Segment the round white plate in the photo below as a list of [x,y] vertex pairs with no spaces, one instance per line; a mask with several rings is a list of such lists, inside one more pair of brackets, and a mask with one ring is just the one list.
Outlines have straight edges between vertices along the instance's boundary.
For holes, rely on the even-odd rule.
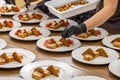
[[16,28],[18,29],[13,29],[9,34],[12,38],[20,40],[27,41],[37,40],[41,38],[48,37],[46,36],[50,35],[50,31],[39,27],[36,27],[36,29],[38,29],[42,34],[43,35],[36,36],[32,35],[24,38],[21,38],[16,35],[15,34],[16,31],[20,29],[23,30],[23,29],[30,30],[31,30],[32,27],[26,26],[28,27]]
[[0,50],[0,56],[3,52],[4,53],[11,55],[12,55],[13,52],[15,52],[19,53],[23,55],[23,58],[22,63],[20,63],[16,61],[11,62],[1,65],[0,64],[0,68],[7,68],[5,69],[12,68],[16,68],[21,67],[35,60],[36,57],[33,52],[23,49],[19,48],[10,48],[6,49]]
[[0,22],[2,22],[6,20],[11,21],[9,20],[13,21],[13,27],[12,28],[6,27],[2,29],[0,29],[0,32],[3,32],[10,31],[15,28],[17,28],[21,26],[21,23],[18,22],[10,19],[0,19]]
[[77,76],[73,77],[69,78],[71,77],[64,77],[56,79],[52,79],[55,80],[107,80],[105,79],[100,77],[94,76]]
[[9,80],[7,79],[12,80],[25,80],[19,77],[0,77],[0,80]]
[[115,61],[114,61],[110,63],[108,67],[110,72],[119,77],[120,77],[120,59]]
[[25,79],[30,80],[34,80],[32,77],[32,73],[36,67],[43,67],[41,68],[45,69],[49,66],[52,65],[56,66],[60,68],[59,77],[57,77],[53,75],[51,75],[41,79],[42,80],[51,80],[66,76],[67,76],[71,77],[73,73],[74,70],[73,69],[69,64],[63,62],[50,60],[43,60],[41,61],[40,61],[28,64],[23,67],[20,71],[20,75]]
[[72,35],[72,37],[80,40],[89,41],[99,40],[102,39],[108,35],[108,33],[105,29],[99,28],[94,28],[100,31],[102,33],[100,35],[96,36],[91,36],[87,38],[81,38],[74,35]]
[[56,52],[61,52],[70,51],[75,49],[79,47],[81,44],[79,40],[72,38],[68,38],[74,42],[74,44],[69,47],[63,46],[59,47],[55,49],[50,49],[46,47],[43,45],[45,41],[51,38],[53,38],[57,41],[59,41],[61,38],[61,36],[51,36],[49,37],[43,38],[37,41],[37,46],[42,49],[47,51]]
[[0,6],[3,6],[6,2],[4,0],[0,0]]
[[[113,61],[118,59],[119,57],[118,51],[117,53],[115,50],[114,50],[100,46],[84,46],[86,47],[82,47],[77,49],[73,51],[72,52],[72,56],[74,59],[83,63],[94,65],[101,65],[108,64]],[[97,57],[94,59],[90,61],[87,61],[83,59],[83,54],[82,56],[83,52],[84,52],[89,48],[90,48],[95,51],[96,50],[99,48],[103,48],[107,53],[108,54],[108,58],[103,57],[101,56]]]
[[76,76],[78,77],[74,77],[70,80],[107,80],[105,79],[100,77],[94,76]]
[[0,49],[1,49],[5,48],[7,44],[5,40],[1,39],[0,40]]
[[[53,29],[46,27],[46,24],[51,23],[49,22],[54,21],[58,22],[62,19],[49,19],[50,20],[45,20],[41,21],[39,25],[44,28],[48,29],[52,31],[62,31],[66,28],[65,27],[61,27],[57,29]],[[69,20],[68,21],[70,25],[78,25],[77,22],[74,21],[69,19],[63,19],[63,20],[67,21],[65,20]]]
[[[20,9],[20,11],[18,12],[10,12],[6,13],[0,12],[0,14],[5,15],[13,15],[24,12],[28,9],[25,8],[24,9]],[[7,6],[8,6],[9,9],[11,6],[16,6],[11,4],[6,4],[2,6],[0,6],[0,7]]]
[[[45,20],[49,18],[46,14],[42,13],[35,12],[35,13],[39,14],[43,16],[42,19],[38,20],[39,19],[32,19],[27,21],[23,21],[18,18],[18,17],[20,14],[15,15],[13,17],[14,20],[24,23],[38,23],[43,20]],[[27,13],[30,15],[34,12],[26,12]],[[21,13],[21,14],[25,14],[26,13]]]
[[113,46],[114,45],[110,42],[119,37],[120,37],[120,35],[110,35],[112,36],[105,37],[102,41],[103,44],[108,47],[118,50],[120,50],[120,48]]

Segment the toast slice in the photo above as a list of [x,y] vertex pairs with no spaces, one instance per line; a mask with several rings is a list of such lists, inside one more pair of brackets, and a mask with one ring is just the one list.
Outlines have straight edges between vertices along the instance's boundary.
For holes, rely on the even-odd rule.
[[4,58],[0,57],[0,65],[2,65],[6,63],[6,60]]
[[12,57],[13,55],[14,59],[20,63],[22,63],[23,55],[16,53],[18,52],[13,52]]
[[51,73],[52,74],[58,77],[59,75],[60,69],[58,67],[51,65],[46,69],[49,70]]
[[7,63],[10,62],[14,61],[14,60],[13,56],[9,55],[8,55],[5,53],[4,53],[0,56],[5,59]]
[[104,49],[103,48],[99,48],[95,51],[100,53],[99,54],[99,55],[104,57],[108,57],[108,55]]

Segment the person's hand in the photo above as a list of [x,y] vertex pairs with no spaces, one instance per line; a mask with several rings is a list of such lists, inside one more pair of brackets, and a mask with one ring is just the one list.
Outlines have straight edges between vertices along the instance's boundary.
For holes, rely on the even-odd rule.
[[67,38],[74,34],[76,34],[85,33],[87,30],[86,25],[82,23],[79,25],[75,26],[73,25],[66,28],[65,29],[62,33],[62,37]]
[[36,7],[35,6],[34,11],[35,9],[39,9],[43,11],[44,12],[48,12],[48,8],[43,4],[46,2],[51,0],[42,0],[42,1],[38,3]]

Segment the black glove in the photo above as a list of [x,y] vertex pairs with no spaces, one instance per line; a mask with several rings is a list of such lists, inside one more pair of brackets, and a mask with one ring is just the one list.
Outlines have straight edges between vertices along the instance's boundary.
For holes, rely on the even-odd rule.
[[43,4],[47,1],[51,1],[49,0],[44,0],[39,3],[37,5],[34,9],[39,9],[46,13],[49,12],[48,8],[46,8],[48,7]]
[[75,26],[73,25],[66,28],[62,33],[62,37],[67,38],[74,34],[76,34],[85,33],[87,30],[86,25],[84,23],[80,23],[82,24]]
[[14,0],[6,0],[4,1],[8,4],[15,4]]

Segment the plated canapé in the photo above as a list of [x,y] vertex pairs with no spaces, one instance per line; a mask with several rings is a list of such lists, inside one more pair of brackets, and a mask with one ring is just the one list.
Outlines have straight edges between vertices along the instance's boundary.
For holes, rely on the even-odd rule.
[[12,30],[9,34],[12,38],[20,40],[29,41],[33,40],[37,40],[41,38],[43,38],[49,35],[50,35],[50,31],[39,27],[33,27],[25,26],[27,27],[17,28]]
[[71,25],[77,25],[77,22],[74,21],[69,19],[61,19],[53,18],[55,19],[50,19],[41,21],[40,26],[49,30],[54,31],[62,31],[67,27]]
[[72,38],[65,38],[67,39],[60,37],[62,36],[51,36],[49,37],[43,38],[37,41],[37,46],[42,49],[45,50],[55,52],[59,52],[70,51],[79,47],[81,44],[79,40]]
[[26,65],[20,70],[20,74],[24,79],[31,80],[36,80],[34,79],[39,80],[52,80],[63,77],[71,77],[73,73],[74,70],[73,69],[70,65],[60,61],[46,60],[42,60],[40,61],[31,63]]
[[72,57],[76,60],[86,64],[97,65],[103,65],[108,64],[113,61],[118,59],[119,57],[118,51],[117,53],[116,51],[105,47],[99,46],[83,46],[85,47],[81,47],[72,51]]
[[6,4],[2,6],[0,6],[0,13],[3,15],[12,15],[24,12],[26,11],[26,8],[22,9],[20,8],[15,5],[11,4]]
[[72,37],[80,40],[89,41],[99,40],[102,39],[108,35],[108,33],[105,29],[99,28],[94,28],[96,29],[92,29],[85,33],[80,34],[76,35],[72,35]]
[[26,13],[21,13],[13,16],[13,19],[20,22],[25,23],[38,23],[43,20],[47,20],[48,18],[48,16],[46,14],[42,13],[38,12],[40,13],[36,12],[24,12]]

